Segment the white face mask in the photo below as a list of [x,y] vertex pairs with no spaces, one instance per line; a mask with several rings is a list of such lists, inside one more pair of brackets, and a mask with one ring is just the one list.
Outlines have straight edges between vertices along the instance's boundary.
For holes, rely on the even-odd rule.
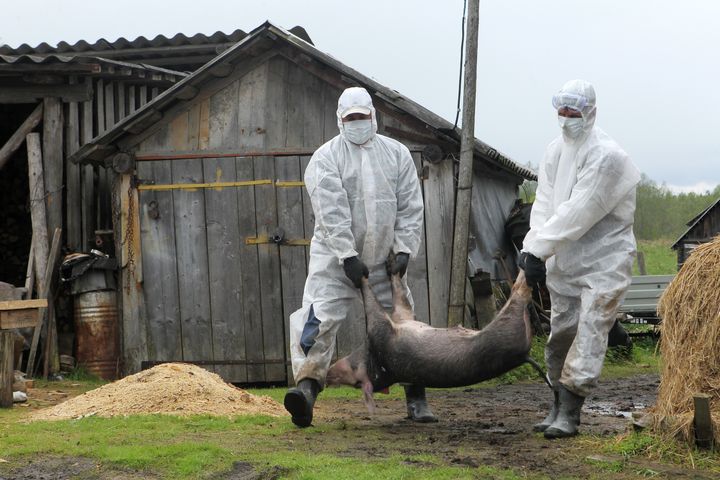
[[373,136],[372,124],[372,120],[369,119],[365,120],[356,120],[343,123],[343,129],[345,137],[350,141],[355,144],[361,145],[367,142]]
[[559,124],[562,128],[564,134],[569,138],[573,139],[578,138],[581,134],[583,130],[584,124],[584,120],[581,118],[576,118],[566,117],[558,115],[558,120]]

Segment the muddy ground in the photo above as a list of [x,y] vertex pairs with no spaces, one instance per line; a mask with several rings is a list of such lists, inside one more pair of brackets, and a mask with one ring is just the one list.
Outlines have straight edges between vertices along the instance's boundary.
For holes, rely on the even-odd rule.
[[[549,441],[531,431],[531,426],[544,417],[552,398],[548,388],[541,384],[522,384],[475,388],[429,391],[428,398],[441,422],[434,424],[417,424],[404,419],[404,400],[379,396],[377,413],[370,418],[360,400],[332,399],[319,399],[316,411],[315,425],[342,425],[321,433],[312,427],[304,430],[293,429],[278,437],[277,448],[290,451],[304,449],[314,452],[371,460],[394,454],[413,456],[428,454],[442,459],[446,464],[476,468],[483,465],[512,470],[520,476],[555,478],[645,478],[650,473],[655,478],[714,478],[712,474],[683,469],[674,465],[640,460],[630,460],[620,472],[611,472],[609,466],[622,458],[595,451],[597,443],[593,441],[596,435],[609,440],[628,429],[630,412],[642,410],[655,401],[659,378],[655,375],[641,375],[632,377],[603,381],[595,394],[589,397],[583,410],[581,436],[571,440]],[[37,458],[11,470],[0,469],[0,479],[131,478],[158,478],[150,473],[114,471],[87,459],[71,458]],[[288,472],[279,468],[257,467],[238,461],[231,471],[211,478],[224,479],[281,478]]]

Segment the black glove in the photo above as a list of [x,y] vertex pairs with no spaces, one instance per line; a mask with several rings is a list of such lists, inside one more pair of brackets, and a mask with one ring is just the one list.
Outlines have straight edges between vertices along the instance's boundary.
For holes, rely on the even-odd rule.
[[524,270],[528,286],[533,287],[537,286],[538,283],[544,283],[546,276],[546,267],[544,261],[527,252],[522,252],[519,261],[519,266]]
[[360,288],[362,285],[361,281],[363,277],[367,278],[369,275],[369,271],[366,265],[356,256],[344,259],[344,271],[347,277],[351,280],[355,287]]
[[402,278],[406,273],[409,261],[409,253],[396,253],[394,262],[393,266],[391,270],[391,274],[395,274],[399,273]]

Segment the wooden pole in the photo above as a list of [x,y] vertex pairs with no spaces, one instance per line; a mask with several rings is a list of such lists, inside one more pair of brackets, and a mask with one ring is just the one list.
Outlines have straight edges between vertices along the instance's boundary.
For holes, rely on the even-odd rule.
[[29,254],[28,264],[26,272],[25,291],[25,299],[32,299],[34,280],[35,282],[34,267],[34,260],[35,238],[33,234],[31,242],[31,246]]
[[449,327],[463,324],[464,306],[464,298],[466,278],[469,221],[472,190],[472,176],[474,145],[475,138],[474,127],[476,88],[479,15],[479,0],[468,0],[468,15],[466,27],[467,41],[465,54],[464,81],[463,114],[457,198],[456,202],[450,292],[448,315],[448,323]]
[[43,285],[46,264],[49,252],[47,222],[45,199],[44,176],[40,143],[40,137],[38,133],[30,133],[27,137],[29,187],[31,218],[34,248],[36,277],[38,285]]
[[12,387],[14,370],[14,343],[13,332],[9,330],[0,330],[0,408],[9,408],[13,406],[13,396]]
[[61,99],[49,97],[44,99],[43,135],[42,142],[42,155],[46,193],[47,225],[48,231],[52,231],[56,228],[63,227],[62,209],[63,203],[63,106]]
[[39,124],[43,117],[43,105],[40,103],[21,125],[0,150],[0,171],[6,163],[25,140],[26,136]]
[[[54,300],[50,294],[55,267],[59,259],[60,251],[60,243],[62,232],[61,228],[56,228],[54,232],[52,245],[49,256],[45,261],[46,269],[43,276],[44,282],[41,286],[38,298],[48,298],[48,306]],[[54,308],[40,308],[38,311],[38,321],[34,331],[27,367],[27,373],[32,376],[35,371],[35,359],[40,336],[45,324],[44,320],[47,312],[49,320],[48,325],[54,322]],[[52,340],[51,336],[52,332],[50,326],[46,333],[46,338],[50,337],[49,340]],[[47,360],[51,354],[50,349],[46,347],[45,354]],[[51,345],[46,340],[46,346]]]
[[711,417],[710,402],[711,396],[704,394],[696,394],[694,397],[694,423],[696,444],[698,448],[709,449],[713,449],[714,439],[712,419]]
[[638,250],[637,253],[637,258],[638,268],[640,275],[647,275],[647,273],[644,254],[643,252]]

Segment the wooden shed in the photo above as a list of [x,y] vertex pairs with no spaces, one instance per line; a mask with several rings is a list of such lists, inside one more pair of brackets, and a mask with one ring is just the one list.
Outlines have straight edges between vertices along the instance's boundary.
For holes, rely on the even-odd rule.
[[687,224],[688,228],[670,248],[676,250],[679,269],[693,250],[698,246],[711,240],[720,233],[720,197],[718,199],[688,222]]
[[[114,229],[121,268],[119,285],[122,295],[122,348],[124,368],[128,373],[155,362],[182,360],[206,366],[233,382],[290,382],[287,318],[301,303],[313,226],[312,209],[303,187],[303,172],[314,150],[338,133],[335,109],[342,89],[358,84],[369,90],[378,113],[379,131],[408,145],[422,179],[425,204],[425,239],[419,256],[411,265],[408,275],[419,318],[438,326],[446,326],[454,203],[455,160],[459,155],[459,130],[435,114],[324,53],[305,40],[267,22],[182,81],[80,149],[71,159],[81,164],[105,166],[117,179],[113,198],[122,217]],[[535,175],[480,141],[476,141],[472,249],[470,259],[473,273],[483,270],[498,278],[497,251],[504,248],[503,224],[517,197],[517,185]],[[338,337],[338,354],[346,354],[365,334],[364,317],[356,310],[357,318],[346,323]]]

